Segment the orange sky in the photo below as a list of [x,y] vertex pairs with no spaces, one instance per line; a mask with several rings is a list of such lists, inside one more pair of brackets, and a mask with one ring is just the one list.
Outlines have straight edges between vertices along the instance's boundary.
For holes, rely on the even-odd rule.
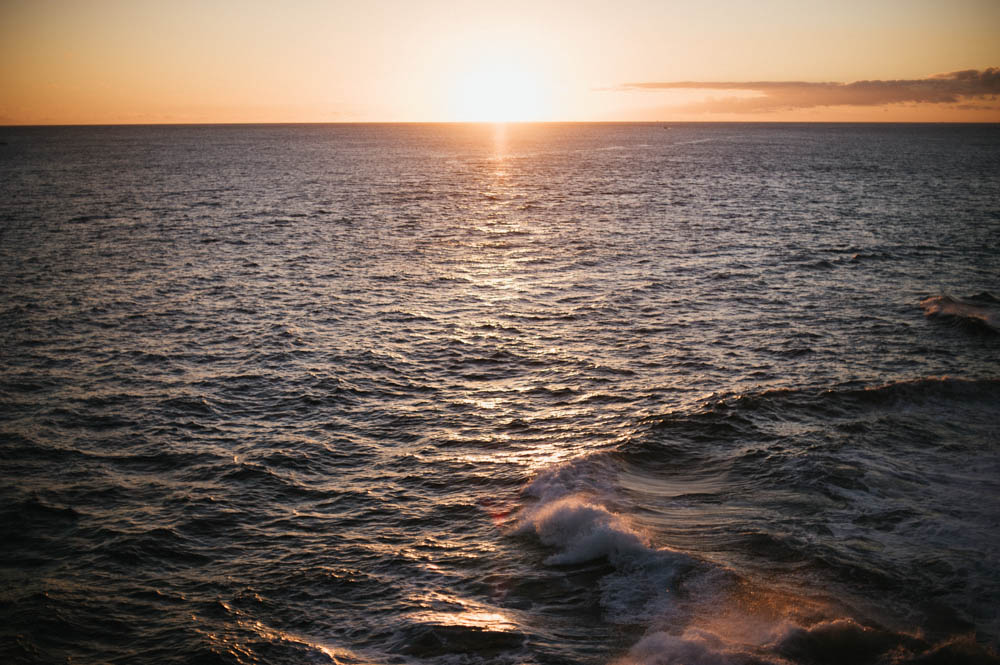
[[1000,121],[1000,53],[1000,3],[995,0],[845,0],[823,3],[782,0],[734,0],[711,3],[658,0],[457,2],[405,0],[338,1],[180,0],[0,0],[0,124],[521,120],[701,120]]

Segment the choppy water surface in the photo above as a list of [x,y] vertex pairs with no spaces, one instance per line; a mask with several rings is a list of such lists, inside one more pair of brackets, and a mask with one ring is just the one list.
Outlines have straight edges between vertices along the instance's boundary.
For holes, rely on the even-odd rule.
[[1000,304],[1000,128],[993,126],[592,125],[488,126],[372,126],[3,128],[0,149],[0,652],[6,662],[466,664],[995,662],[1000,626]]

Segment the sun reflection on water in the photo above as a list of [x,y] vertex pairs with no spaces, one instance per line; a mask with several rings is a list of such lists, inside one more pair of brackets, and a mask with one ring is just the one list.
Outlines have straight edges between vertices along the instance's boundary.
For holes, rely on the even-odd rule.
[[[493,134],[494,154],[495,158],[502,161],[506,157],[508,149],[508,127],[507,123],[501,122],[493,124]],[[503,169],[498,167],[496,174],[503,175]]]
[[496,608],[489,607],[457,596],[438,591],[428,591],[412,596],[410,600],[425,608],[410,614],[411,618],[418,622],[448,626],[458,626],[490,631],[510,632],[517,630],[517,624],[513,618]]

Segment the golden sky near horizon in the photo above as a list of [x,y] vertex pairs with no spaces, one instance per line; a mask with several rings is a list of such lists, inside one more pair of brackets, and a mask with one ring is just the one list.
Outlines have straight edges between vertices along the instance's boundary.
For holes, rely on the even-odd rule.
[[1000,121],[1000,33],[1000,3],[995,0],[845,0],[819,3],[786,0],[559,2],[548,0],[484,2],[373,0],[368,2],[221,0],[0,0],[0,124],[48,124],[226,122],[733,120]]

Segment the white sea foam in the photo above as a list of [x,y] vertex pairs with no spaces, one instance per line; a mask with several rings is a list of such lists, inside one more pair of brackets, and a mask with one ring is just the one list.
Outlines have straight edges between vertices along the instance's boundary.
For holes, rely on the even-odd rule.
[[646,539],[624,522],[622,518],[603,507],[574,496],[565,496],[530,509],[518,529],[519,533],[534,532],[544,544],[555,547],[560,550],[546,559],[546,563],[560,565],[580,563],[606,557],[614,565],[622,562],[625,557],[641,555],[649,550]]
[[516,533],[535,535],[540,541],[556,551],[545,559],[547,565],[571,565],[604,559],[614,569],[600,580],[601,601],[606,621],[619,624],[647,623],[671,615],[676,609],[675,598],[679,579],[694,570],[700,571],[699,579],[712,571],[709,567],[680,552],[655,547],[643,531],[609,506],[615,504],[615,497],[608,483],[607,460],[598,455],[555,467],[537,477],[525,490],[526,494],[537,497],[537,501],[524,508],[517,523]]
[[568,565],[606,558],[614,566],[623,565],[627,560],[648,555],[651,550],[647,536],[605,505],[612,488],[605,481],[610,476],[601,456],[592,456],[554,467],[539,475],[525,490],[525,494],[536,498],[537,502],[526,507],[522,512],[517,528],[518,533],[533,533],[546,545],[556,548],[557,552],[546,559],[546,563],[554,565]]
[[541,542],[558,550],[544,561],[550,565],[574,565],[604,558],[615,569],[600,580],[601,599],[605,620],[618,624],[647,623],[668,616],[677,609],[674,602],[678,578],[698,565],[692,558],[681,553],[652,547],[644,534],[628,523],[626,519],[589,499],[576,495],[568,495],[540,503],[525,510],[516,532],[535,534]]

